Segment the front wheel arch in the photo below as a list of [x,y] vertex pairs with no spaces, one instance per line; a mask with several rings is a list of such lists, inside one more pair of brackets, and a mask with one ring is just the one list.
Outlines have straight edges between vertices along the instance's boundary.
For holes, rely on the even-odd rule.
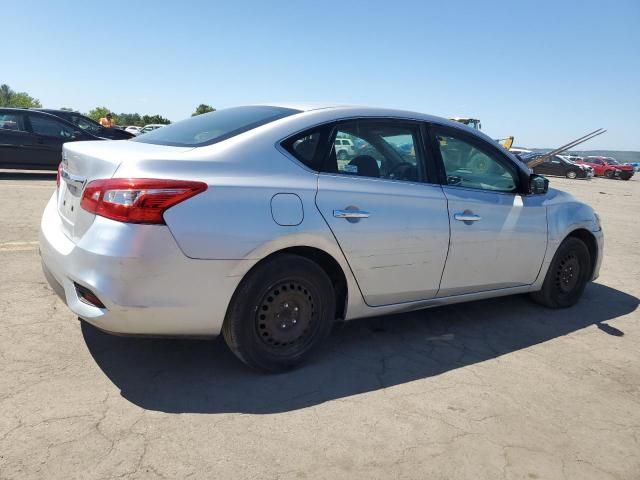
[[592,278],[594,273],[599,253],[597,241],[595,237],[592,233],[585,229],[578,229],[571,232],[567,235],[563,241],[567,238],[572,237],[578,238],[584,242],[588,248],[591,261],[591,267],[590,278]]

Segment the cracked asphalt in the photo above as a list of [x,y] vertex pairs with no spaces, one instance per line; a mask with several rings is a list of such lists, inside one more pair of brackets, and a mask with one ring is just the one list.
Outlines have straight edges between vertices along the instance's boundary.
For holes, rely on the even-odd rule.
[[562,188],[591,203],[602,217],[606,238],[606,253],[600,279],[589,286],[581,303],[570,310],[549,311],[517,296],[341,324],[311,362],[295,372],[270,377],[249,371],[232,356],[222,341],[150,340],[108,336],[77,320],[48,287],[41,272],[37,246],[39,216],[56,183],[53,176],[0,172],[0,479],[205,478],[306,479],[640,479],[640,465],[640,227],[637,218],[640,178],[629,181],[551,179],[552,186]]

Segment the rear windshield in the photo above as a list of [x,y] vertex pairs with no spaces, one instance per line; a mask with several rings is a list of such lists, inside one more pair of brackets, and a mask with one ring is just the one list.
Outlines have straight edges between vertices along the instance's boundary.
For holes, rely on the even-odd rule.
[[300,112],[299,110],[268,106],[247,106],[226,109],[200,115],[148,132],[130,140],[137,142],[172,146],[195,147],[210,145],[227,139],[239,134],[268,123]]

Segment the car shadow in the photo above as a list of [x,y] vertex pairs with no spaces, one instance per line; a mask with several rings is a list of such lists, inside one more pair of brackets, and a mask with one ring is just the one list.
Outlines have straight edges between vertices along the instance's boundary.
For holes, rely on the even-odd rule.
[[289,411],[433,376],[517,351],[593,325],[598,326],[603,335],[602,342],[615,342],[624,332],[604,323],[634,311],[640,303],[636,297],[600,284],[591,284],[578,306],[563,310],[549,310],[533,303],[525,296],[506,297],[388,316],[353,321],[338,325],[331,336],[307,364],[291,372],[275,375],[257,373],[244,366],[229,350],[221,337],[213,341],[149,339],[111,336],[82,321],[82,330],[88,349],[100,368],[121,391],[123,397],[145,409],[176,413],[211,413],[234,412],[264,414]]
[[55,180],[57,175],[57,171],[4,171],[0,170],[0,180],[30,181],[37,180]]

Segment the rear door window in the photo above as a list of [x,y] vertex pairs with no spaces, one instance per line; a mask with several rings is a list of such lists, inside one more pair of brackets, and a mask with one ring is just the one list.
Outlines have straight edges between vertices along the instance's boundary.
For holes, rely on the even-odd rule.
[[56,118],[51,118],[40,115],[29,115],[29,119],[33,133],[47,137],[62,138],[66,138],[71,139],[74,135],[74,129],[69,125],[55,119]]
[[335,144],[324,171],[331,173],[415,182],[424,181],[421,143],[420,128],[417,123],[382,119],[370,119],[345,122],[338,125],[335,130],[336,135],[342,138],[343,146]]
[[19,131],[26,132],[24,124],[23,115],[10,113],[0,113],[0,131]]

